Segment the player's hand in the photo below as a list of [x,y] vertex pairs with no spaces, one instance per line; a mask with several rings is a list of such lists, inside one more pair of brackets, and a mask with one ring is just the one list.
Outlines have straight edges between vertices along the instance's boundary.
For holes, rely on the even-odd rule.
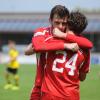
[[77,52],[79,49],[79,47],[77,43],[65,43],[64,46],[65,49],[70,50],[74,52]]
[[75,35],[72,31],[67,31],[67,34],[70,34]]
[[66,37],[66,33],[61,32],[58,28],[54,28],[53,31],[53,36],[57,38],[65,38]]
[[24,52],[26,56],[27,55],[31,55],[35,53],[34,50],[34,49],[31,42],[26,48]]

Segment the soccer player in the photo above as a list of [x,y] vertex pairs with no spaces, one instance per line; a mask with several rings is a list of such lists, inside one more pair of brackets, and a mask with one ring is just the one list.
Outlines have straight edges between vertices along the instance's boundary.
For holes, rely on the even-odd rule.
[[[18,63],[17,58],[19,54],[20,53],[16,50],[16,46],[15,41],[11,40],[8,41],[9,53],[9,60],[6,67],[5,77],[6,81],[6,86],[5,84],[4,89],[8,89],[17,90],[19,89],[19,78],[18,74],[19,62]],[[11,80],[12,82],[11,77],[12,75],[15,83],[13,84],[12,84]]]
[[[44,77],[42,81],[42,96],[41,100],[74,100],[78,100],[80,99],[79,94],[79,82],[85,80],[87,72],[89,71],[89,69],[90,53],[88,49],[79,49],[77,52],[73,52],[68,50],[54,51],[50,51],[46,53],[46,61]],[[73,12],[70,14],[69,23],[68,21],[69,27],[69,28],[75,33],[79,35],[85,28],[87,25],[87,21],[86,17],[82,14],[78,12]],[[33,41],[35,45],[34,48],[37,45],[34,39]],[[62,36],[64,37],[59,37],[65,39],[66,39],[66,36]],[[45,33],[45,35],[49,32]],[[38,49],[33,48],[36,50]],[[40,49],[43,50],[43,48]],[[42,32],[44,32],[43,30]],[[39,37],[38,35],[37,37]]]
[[[33,89],[31,97],[31,100],[39,100],[39,96],[41,95],[40,89],[41,89],[42,80],[43,72],[42,74],[44,63],[43,65],[43,61],[46,61],[44,59],[44,55],[46,54],[42,53],[39,57],[38,55],[39,59],[36,61],[38,62],[37,65],[37,74],[35,83],[35,87]],[[56,12],[58,10],[56,9],[54,10],[53,9],[53,14],[51,10],[51,16],[53,17],[50,17],[50,21],[52,26],[52,28],[42,28],[38,29],[35,36],[38,35],[36,36],[41,35],[40,36],[45,34],[45,31],[47,31],[46,34],[52,35],[52,31],[53,27],[57,27],[58,28],[62,31],[62,28],[59,27],[61,27],[66,24],[62,23],[64,22],[59,22],[62,21],[61,17],[62,16],[63,18],[62,14],[61,15],[60,17],[60,13],[62,13],[63,13],[63,11],[61,8],[59,14]],[[86,48],[86,45],[88,49],[88,46],[90,48],[91,47],[91,43],[85,39],[87,42],[87,45],[82,44],[80,45],[84,45]],[[41,41],[36,43],[40,46],[44,45],[42,42],[42,39]],[[56,46],[60,44],[63,45],[63,43],[57,43],[57,41],[55,41],[56,45],[52,47],[58,47]],[[43,51],[43,49],[47,50],[48,50],[48,48],[46,49],[46,46],[48,47],[47,44],[48,46],[48,40],[45,47],[42,48]],[[56,48],[51,48],[51,50],[54,50]],[[28,46],[30,47],[33,45],[31,44]],[[59,49],[61,49],[65,46],[60,46],[63,47]],[[54,18],[54,15],[58,15],[56,16]],[[49,47],[50,49],[51,45],[49,45]],[[30,50],[31,53],[34,52]],[[72,37],[71,35],[69,39]],[[64,33],[65,28],[63,31]],[[39,50],[40,47],[37,49]],[[59,16],[59,18],[56,17]],[[36,39],[38,37],[34,38]],[[83,39],[84,41],[84,38],[82,38]],[[36,98],[33,97],[38,97]],[[54,12],[54,11],[55,11],[55,14]],[[60,26],[61,24],[62,26]],[[41,43],[39,44],[37,43]],[[57,19],[59,20],[56,20]],[[33,48],[32,49],[33,51]],[[28,52],[27,53],[28,55]],[[41,44],[42,43],[42,45]]]
[[[30,99],[31,100],[40,100],[41,94],[41,87],[42,83],[43,71],[45,62],[45,58],[44,57],[45,53],[39,53],[41,54],[37,54],[37,73],[36,77],[35,86],[32,91],[32,93]],[[65,31],[67,20],[69,16],[69,12],[68,9],[63,6],[59,5],[56,6],[51,10],[50,17],[50,21],[52,25],[52,21],[51,20],[56,19],[58,19],[61,23],[65,23],[63,25],[63,28],[61,25],[62,29],[61,27],[61,31]],[[58,28],[58,25],[54,25],[53,23],[52,27],[56,27],[57,26]],[[50,28],[50,31],[53,31],[51,29],[53,28]],[[56,17],[60,16],[59,17],[59,18]]]

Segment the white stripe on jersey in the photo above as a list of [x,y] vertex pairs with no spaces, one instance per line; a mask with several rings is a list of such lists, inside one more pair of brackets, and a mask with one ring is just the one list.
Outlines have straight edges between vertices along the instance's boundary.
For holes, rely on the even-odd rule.
[[37,66],[38,64],[39,66],[40,58],[41,53],[36,53],[37,62]]
[[34,35],[34,37],[41,35],[45,35],[46,31],[45,29],[43,32],[36,32]]
[[46,41],[50,39],[54,37],[52,36],[49,37],[44,40]]

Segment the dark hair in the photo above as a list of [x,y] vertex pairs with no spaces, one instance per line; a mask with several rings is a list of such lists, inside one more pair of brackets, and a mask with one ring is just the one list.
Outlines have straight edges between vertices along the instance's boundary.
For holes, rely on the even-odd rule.
[[63,18],[67,16],[68,17],[69,17],[69,13],[68,9],[64,6],[60,5],[57,5],[53,7],[50,14],[50,19],[52,20],[55,14],[56,14],[61,18]]
[[71,11],[70,16],[68,20],[68,26],[70,30],[71,30],[76,34],[80,34],[82,31],[83,33],[83,31],[86,27],[88,23],[87,20],[86,16],[79,12],[80,11],[74,11],[76,12],[72,12]]

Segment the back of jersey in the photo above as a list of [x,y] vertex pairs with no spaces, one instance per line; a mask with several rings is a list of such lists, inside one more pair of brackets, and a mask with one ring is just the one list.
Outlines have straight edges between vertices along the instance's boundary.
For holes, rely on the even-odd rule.
[[[44,78],[42,86],[42,91],[45,92],[49,93],[56,96],[63,98],[70,98],[67,100],[71,100],[73,99],[69,99],[73,97],[79,98],[79,71],[80,65],[82,65],[85,60],[85,57],[83,53],[79,51],[75,53],[74,53],[70,51],[51,51],[53,52],[48,52],[47,55],[47,61],[46,65]],[[79,99],[74,99],[77,100]]]

